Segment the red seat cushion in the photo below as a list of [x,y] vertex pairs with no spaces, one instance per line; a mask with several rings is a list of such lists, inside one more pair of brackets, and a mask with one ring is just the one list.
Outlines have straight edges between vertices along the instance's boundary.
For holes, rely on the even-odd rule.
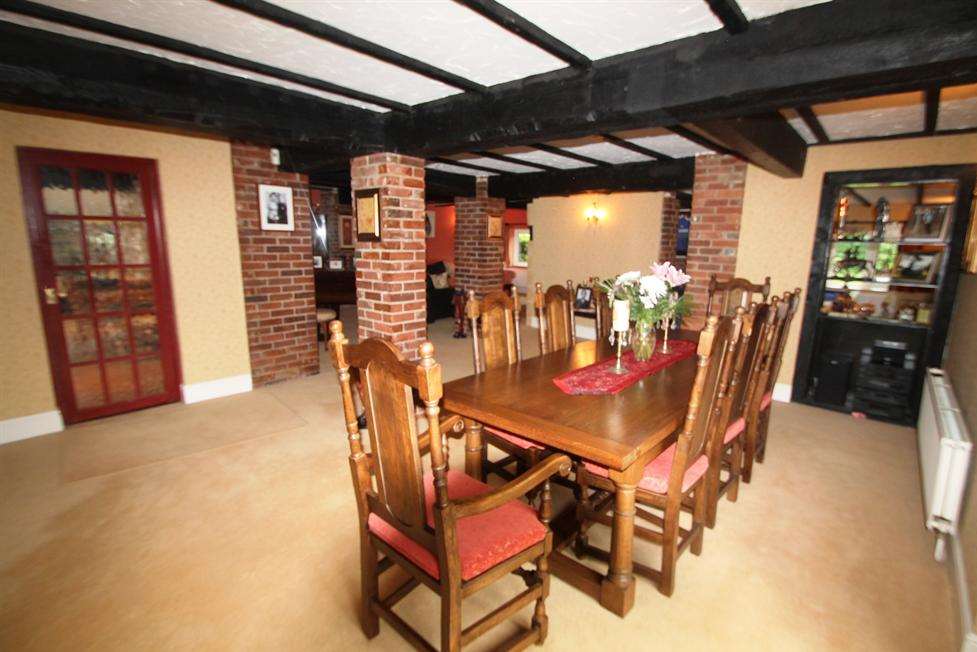
[[[658,494],[666,494],[668,489],[668,481],[676,449],[676,444],[672,444],[645,467],[643,475],[638,484],[639,488]],[[700,455],[698,459],[687,469],[684,476],[682,489],[683,493],[704,475],[708,467],[708,458],[704,455]],[[608,471],[605,467],[585,462],[585,466],[588,472],[604,477],[608,477]]]
[[[468,580],[537,543],[544,539],[547,529],[539,520],[536,512],[525,503],[514,500],[488,512],[463,518],[458,521],[456,532],[462,579]],[[436,555],[389,524],[376,514],[370,514],[368,521],[370,531],[434,578],[439,579],[439,569]],[[462,499],[481,495],[492,491],[492,487],[478,481],[463,473],[449,470],[446,475],[449,499]],[[427,524],[434,527],[433,508],[435,497],[432,473],[424,476]]]
[[745,430],[745,418],[740,417],[729,425],[724,436],[724,444],[727,444],[734,439]]
[[540,448],[539,445],[508,432],[488,426],[484,426],[484,430],[490,432],[494,435],[499,437],[523,449]]
[[763,395],[760,405],[760,410],[764,410],[770,407],[772,400],[772,392],[768,392]]

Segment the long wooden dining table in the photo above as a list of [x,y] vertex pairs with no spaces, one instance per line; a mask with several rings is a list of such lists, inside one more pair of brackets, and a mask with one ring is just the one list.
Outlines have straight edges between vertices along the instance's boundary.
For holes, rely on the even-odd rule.
[[[466,473],[481,480],[485,447],[482,437],[483,424],[498,428],[539,444],[543,448],[564,452],[577,460],[585,460],[605,466],[616,487],[613,509],[610,558],[606,576],[568,556],[562,551],[574,534],[553,526],[559,542],[549,560],[552,573],[590,595],[611,612],[624,616],[634,605],[635,591],[632,556],[636,488],[645,466],[670,444],[685,415],[696,368],[696,355],[683,359],[613,395],[567,395],[552,382],[554,377],[615,355],[608,342],[581,341],[572,347],[445,383],[444,388],[444,409],[464,417]],[[679,338],[697,340],[698,331],[681,331]],[[563,520],[574,518],[571,509]]]

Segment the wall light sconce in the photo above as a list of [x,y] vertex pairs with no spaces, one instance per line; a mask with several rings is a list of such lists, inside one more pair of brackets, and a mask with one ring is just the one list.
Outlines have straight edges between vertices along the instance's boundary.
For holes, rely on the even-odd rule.
[[599,208],[595,201],[593,205],[585,210],[585,219],[587,223],[598,224],[606,218],[606,210]]

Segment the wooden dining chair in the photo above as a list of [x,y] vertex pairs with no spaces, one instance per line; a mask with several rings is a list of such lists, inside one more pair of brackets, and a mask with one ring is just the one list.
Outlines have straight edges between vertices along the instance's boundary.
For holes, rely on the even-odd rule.
[[766,335],[767,341],[756,384],[752,391],[753,409],[748,412],[742,475],[744,482],[751,481],[754,461],[762,463],[765,457],[773,392],[775,387],[792,319],[798,308],[802,292],[799,287],[792,292],[785,292],[782,299],[775,297],[771,300],[772,322]]
[[[441,421],[439,404],[442,396],[441,366],[434,359],[434,345],[425,341],[419,348],[420,362],[408,362],[389,342],[371,338],[357,345],[348,345],[338,321],[330,323],[330,350],[341,389],[350,453],[349,460],[359,515],[362,590],[359,616],[367,638],[377,636],[381,617],[417,649],[435,649],[393,611],[395,605],[421,583],[441,596],[441,650],[454,652],[530,604],[535,603],[530,627],[519,632],[504,649],[517,649],[545,641],[548,625],[544,601],[549,592],[548,555],[552,549],[550,476],[569,472],[570,462],[566,455],[552,455],[523,475],[497,489],[448,468],[445,432],[461,420],[455,415]],[[513,572],[526,580],[526,590],[466,628],[462,629],[462,600]],[[364,452],[353,403],[350,370],[358,369],[363,383],[371,452]],[[410,577],[385,596],[380,596],[379,575],[397,565]],[[415,417],[414,391],[423,404],[429,428],[419,434]],[[538,511],[517,499],[541,486]],[[432,472],[424,475],[421,454],[429,448]],[[519,570],[527,562],[535,565],[535,571]]]
[[766,302],[770,294],[770,277],[765,277],[763,284],[755,284],[744,278],[733,278],[727,281],[719,281],[716,274],[711,274],[709,282],[706,315],[716,314],[722,316],[730,316],[738,306],[746,309],[754,299],[754,295],[759,294],[762,298],[762,302]]
[[[675,441],[646,466],[636,489],[636,516],[653,525],[656,529],[635,525],[634,534],[640,538],[662,546],[661,566],[657,569],[634,561],[634,572],[655,581],[660,591],[668,597],[673,593],[677,558],[688,548],[695,555],[701,554],[707,506],[705,478],[709,464],[707,448],[718,427],[718,411],[721,406],[720,390],[724,368],[728,369],[727,358],[739,336],[740,322],[734,318],[711,316],[700,336],[698,347],[698,365],[684,422]],[[595,523],[611,526],[614,520],[610,514],[614,500],[615,487],[606,468],[587,462],[577,466],[577,478],[580,489],[577,514],[580,529],[573,546],[577,556],[590,556],[603,560],[609,559],[609,553],[590,544],[587,535],[588,528]],[[683,500],[694,503],[691,528],[685,529],[679,523]],[[646,507],[662,512],[662,516],[649,511]]]
[[598,278],[594,276],[591,280],[591,286],[593,289],[593,298],[595,311],[596,333],[596,338],[597,342],[608,339],[610,335],[612,324],[612,311],[608,294],[597,287]]
[[[510,294],[500,291],[492,291],[479,300],[473,291],[469,290],[466,311],[472,335],[472,350],[475,373],[482,373],[490,369],[517,363],[522,359],[521,342],[518,319],[520,307],[518,291],[513,285]],[[535,465],[541,458],[543,450],[534,443],[507,432],[483,425],[483,441],[504,452],[506,456],[497,461],[491,461],[483,450],[482,465],[483,475],[493,473],[506,479],[512,479],[520,472]],[[507,468],[516,465],[516,475]]]
[[575,343],[574,295],[572,281],[568,280],[566,286],[552,285],[543,293],[541,282],[534,285],[536,290],[535,303],[539,325],[539,335],[541,355],[559,350],[572,347]]

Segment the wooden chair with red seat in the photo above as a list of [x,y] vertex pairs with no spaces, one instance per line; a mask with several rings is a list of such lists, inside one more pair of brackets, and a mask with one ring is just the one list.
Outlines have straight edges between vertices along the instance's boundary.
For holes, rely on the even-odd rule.
[[572,281],[568,280],[566,286],[553,285],[543,292],[541,283],[537,282],[535,286],[535,306],[539,323],[539,338],[541,355],[575,346],[574,294]]
[[758,293],[762,298],[762,302],[767,302],[770,292],[770,277],[765,277],[763,284],[755,284],[744,278],[733,278],[726,281],[719,281],[716,274],[711,274],[709,282],[706,315],[731,316],[738,306],[747,309]]
[[[520,307],[518,291],[514,286],[509,295],[502,291],[492,291],[479,300],[473,291],[469,290],[466,311],[472,334],[473,365],[476,373],[481,373],[489,369],[514,364],[522,360],[521,341],[518,318]],[[493,473],[506,479],[511,479],[516,476],[506,468],[515,464],[517,473],[535,465],[542,457],[543,449],[531,442],[508,432],[468,421],[467,428],[483,428],[482,440],[505,453],[505,457],[497,461],[490,461],[483,450],[482,475]]]
[[762,463],[765,456],[773,391],[776,383],[791,323],[800,303],[801,289],[797,288],[792,292],[784,293],[782,300],[775,296],[771,301],[772,322],[766,334],[768,340],[760,366],[755,387],[751,390],[753,407],[748,413],[742,476],[745,483],[751,480],[754,461]]
[[[710,316],[699,338],[697,371],[691,391],[686,417],[675,442],[648,464],[636,490],[636,517],[655,525],[656,530],[635,525],[634,535],[663,547],[660,570],[634,561],[634,572],[655,581],[661,593],[669,597],[673,593],[677,558],[688,548],[695,555],[701,554],[707,506],[705,477],[709,464],[707,446],[716,435],[721,404],[719,392],[728,354],[735,355],[734,347],[739,335],[740,322],[733,318]],[[577,515],[580,528],[574,547],[575,554],[607,560],[610,554],[588,543],[587,530],[594,522],[609,526],[612,522],[611,510],[615,488],[606,468],[587,462],[577,466],[577,476],[581,497],[578,502]],[[691,529],[682,528],[679,523],[683,500],[694,504]],[[649,507],[664,513],[661,517],[643,507]]]
[[[548,621],[544,605],[549,589],[547,558],[553,545],[548,523],[552,511],[549,480],[556,473],[569,473],[570,461],[565,455],[553,455],[523,475],[496,490],[448,467],[445,432],[460,419],[455,415],[441,421],[439,403],[442,396],[441,366],[435,362],[433,344],[425,341],[419,348],[420,362],[408,362],[390,343],[374,338],[350,347],[343,335],[341,322],[330,323],[330,351],[339,377],[350,449],[349,459],[359,515],[362,589],[360,612],[361,625],[368,639],[378,634],[381,617],[417,649],[435,649],[392,610],[399,601],[422,583],[441,597],[441,650],[454,652],[525,607],[535,602],[531,626],[510,639],[504,649],[517,649],[546,640]],[[467,627],[462,629],[462,600],[512,572],[526,578],[527,590]],[[364,452],[356,419],[349,369],[358,368],[363,385],[371,452]],[[396,564],[410,577],[383,598],[379,591],[379,575]],[[417,433],[413,394],[415,390],[424,405],[429,428],[422,434]],[[538,512],[517,499],[540,486],[540,504]],[[421,457],[424,448],[430,449],[432,473],[424,474]],[[526,563],[535,563],[535,572],[519,570]]]

